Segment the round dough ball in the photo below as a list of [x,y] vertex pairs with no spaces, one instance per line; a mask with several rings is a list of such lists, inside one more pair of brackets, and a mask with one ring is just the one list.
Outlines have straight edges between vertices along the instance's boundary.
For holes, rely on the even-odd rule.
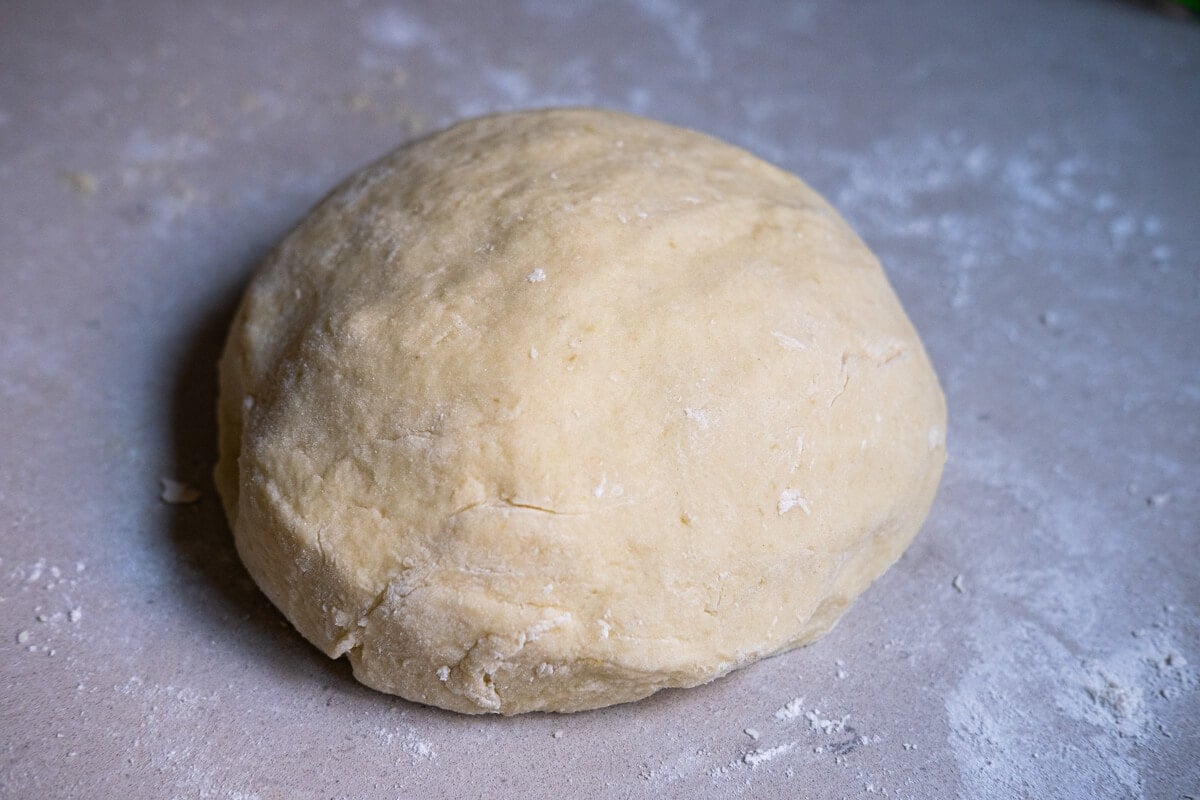
[[332,657],[348,655],[357,679],[378,690],[460,712],[574,711],[639,699],[663,688],[699,685],[758,659],[807,643],[829,629],[850,602],[899,557],[929,511],[944,461],[945,402],[923,347],[873,255],[827,203],[795,177],[709,136],[622,114],[590,109],[496,115],[466,122],[402,148],[351,178],[318,206],[268,258],[244,296],[221,362],[219,485],[240,554],[254,580],[306,638]]

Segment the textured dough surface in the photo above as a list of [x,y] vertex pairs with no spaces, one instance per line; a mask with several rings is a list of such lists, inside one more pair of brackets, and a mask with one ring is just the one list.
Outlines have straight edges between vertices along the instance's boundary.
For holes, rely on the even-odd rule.
[[698,685],[763,657],[809,642],[830,628],[848,604],[899,557],[928,513],[945,460],[943,395],[922,347],[874,256],[829,205],[797,178],[728,145],[691,131],[612,112],[564,109],[474,119],[400,149],[347,181],[309,215],[267,259],[244,296],[220,363],[220,462],[215,473],[242,560],[257,583],[305,637],[332,657],[348,655],[358,680],[382,691],[461,712],[575,711],[643,698],[661,688]]

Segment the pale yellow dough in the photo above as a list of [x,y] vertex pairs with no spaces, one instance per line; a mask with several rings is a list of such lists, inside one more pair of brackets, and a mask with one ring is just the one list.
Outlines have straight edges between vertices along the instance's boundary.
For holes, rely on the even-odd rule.
[[315,209],[266,261],[245,295],[221,362],[219,486],[243,561],[257,583],[305,637],[332,657],[347,655],[363,684],[420,702],[464,712],[575,711],[635,700],[663,688],[699,685],[755,660],[809,642],[830,628],[849,603],[902,554],[928,512],[945,460],[943,396],[922,346],[874,256],[829,205],[797,178],[711,137],[635,117],[593,109],[497,115],[466,122],[401,149],[351,178]]

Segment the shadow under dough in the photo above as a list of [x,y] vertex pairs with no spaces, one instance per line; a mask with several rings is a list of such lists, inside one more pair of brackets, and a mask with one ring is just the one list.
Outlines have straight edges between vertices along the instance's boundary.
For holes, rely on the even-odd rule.
[[[170,422],[173,474],[201,492],[198,502],[171,506],[170,540],[178,556],[180,569],[185,573],[184,585],[195,581],[204,584],[206,591],[196,593],[208,612],[216,616],[221,627],[277,670],[310,681],[315,670],[327,675],[320,683],[358,686],[345,659],[330,660],[302,638],[259,589],[241,563],[211,472],[217,460],[217,430],[218,360],[246,281],[242,280],[220,292],[199,317],[199,322],[184,334],[178,368],[171,385]],[[262,257],[262,252],[235,274],[249,275]]]

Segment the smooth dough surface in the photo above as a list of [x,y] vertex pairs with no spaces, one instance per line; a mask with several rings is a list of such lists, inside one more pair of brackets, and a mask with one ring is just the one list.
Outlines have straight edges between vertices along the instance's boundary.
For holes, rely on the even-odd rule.
[[333,657],[347,655],[363,684],[420,702],[464,712],[574,711],[639,699],[663,688],[701,684],[755,660],[809,642],[829,629],[850,602],[899,557],[928,513],[944,463],[944,399],[922,345],[873,255],[831,207],[796,177],[702,134],[622,114],[588,109],[503,114],[469,121],[400,149],[348,180],[316,208],[267,259],[242,300],[221,363],[219,485],[241,557],[256,582],[308,640]]

